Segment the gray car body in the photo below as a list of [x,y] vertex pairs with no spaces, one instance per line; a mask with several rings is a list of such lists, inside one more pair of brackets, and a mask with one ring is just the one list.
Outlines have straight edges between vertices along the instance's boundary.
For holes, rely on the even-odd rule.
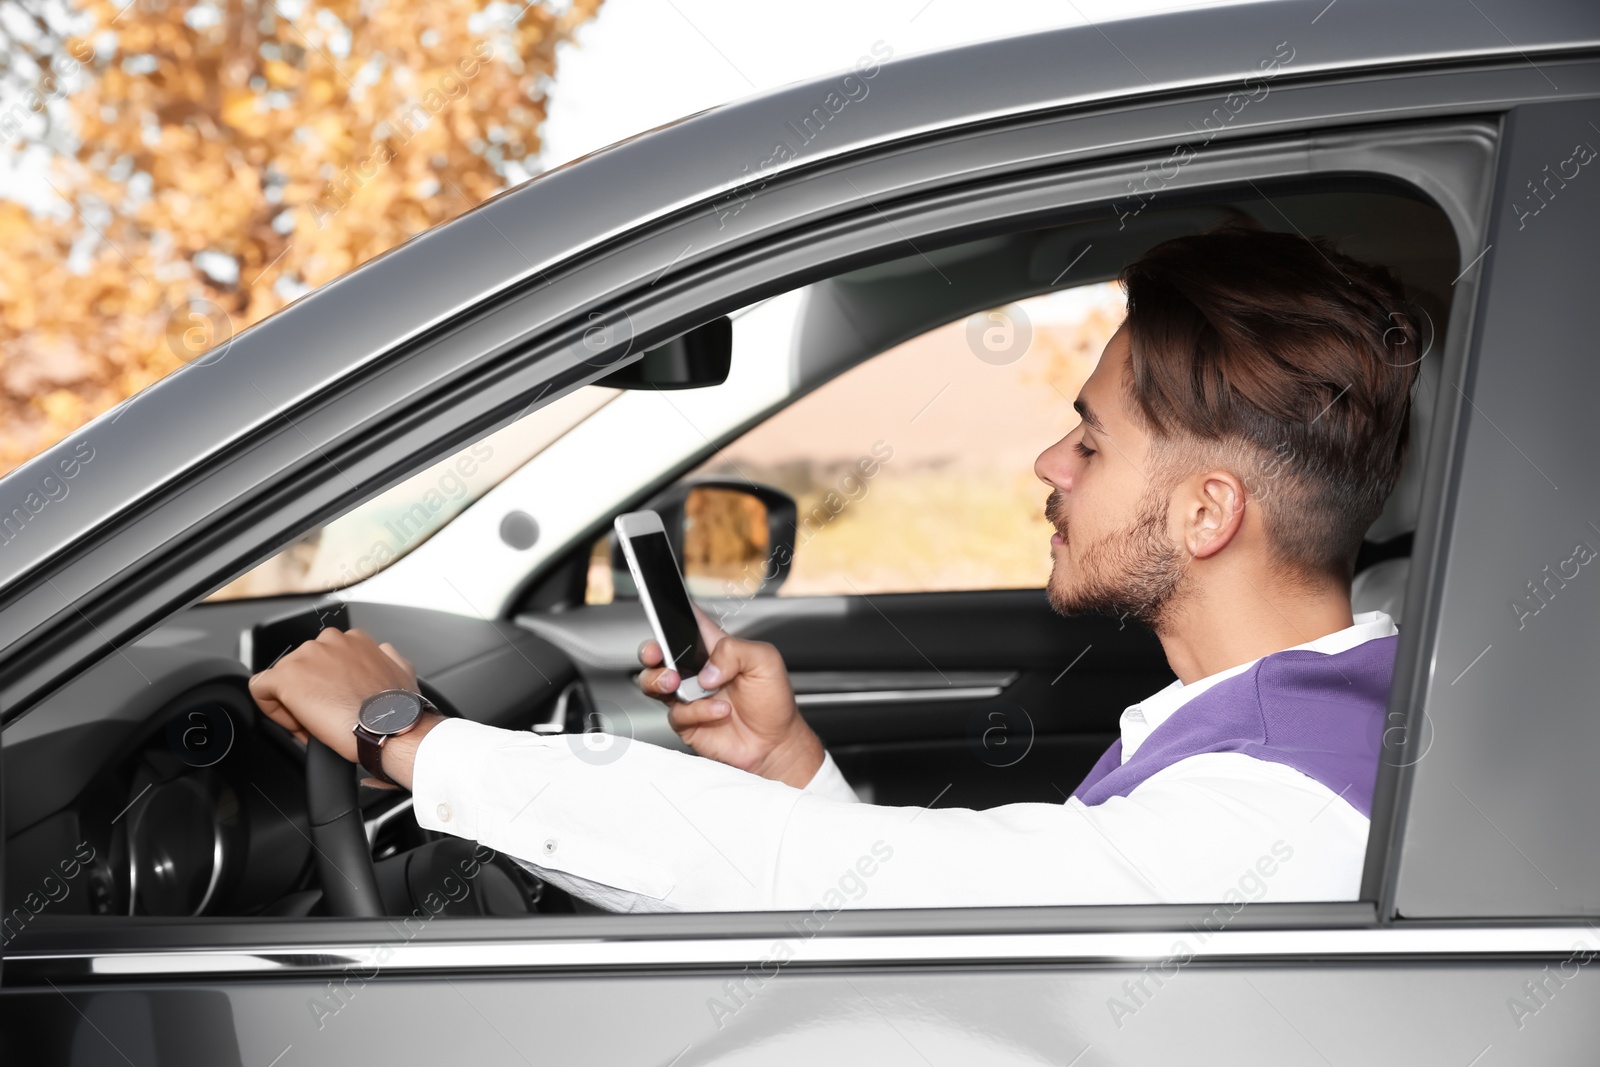
[[[776,976],[749,977],[795,929],[781,916],[641,916],[460,924],[407,938],[359,921],[153,924],[11,956],[0,973],[10,1042],[20,1019],[52,1021],[40,1062],[334,1063],[348,1060],[643,1063],[914,1062],[1056,1063],[1229,1062],[1571,1062],[1591,1058],[1600,1029],[1600,985],[1583,969],[1600,944],[1600,858],[1586,829],[1600,812],[1596,579],[1558,569],[1600,523],[1592,398],[1600,392],[1584,283],[1600,228],[1600,180],[1583,172],[1535,211],[1527,189],[1600,119],[1600,9],[1572,4],[1338,2],[1230,7],[1052,32],[894,60],[802,150],[749,185],[787,123],[812,111],[843,75],[783,88],[642,135],[531,181],[297,301],[0,480],[4,514],[27,512],[0,550],[0,701],[8,720],[301,531],[605,369],[579,339],[595,314],[641,348],[715,312],[835,269],[874,245],[975,226],[973,189],[1001,220],[1024,218],[1052,174],[1067,175],[1080,199],[1111,202],[1131,175],[1194,135],[1194,123],[1287,41],[1295,58],[1272,83],[1271,107],[1246,108],[1173,188],[1231,180],[1284,145],[1265,177],[1333,158],[1358,171],[1366,140],[1337,155],[1349,131],[1392,128],[1413,142],[1450,123],[1479,123],[1493,161],[1474,196],[1441,205],[1482,247],[1465,249],[1428,466],[1391,713],[1402,755],[1382,772],[1362,900],[1339,905],[1254,906],[1217,925],[1209,908],[1061,908],[841,914]],[[307,1010],[332,982],[346,992],[332,1020]],[[66,492],[37,495],[78,460]]]

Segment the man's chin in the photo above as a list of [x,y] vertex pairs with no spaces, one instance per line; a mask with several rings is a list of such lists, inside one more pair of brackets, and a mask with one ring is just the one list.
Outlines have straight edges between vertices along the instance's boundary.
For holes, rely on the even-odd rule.
[[1046,587],[1047,600],[1053,611],[1062,616],[1100,615],[1121,620],[1130,619],[1153,627],[1155,620],[1150,616],[1157,614],[1150,609],[1158,605],[1142,605],[1130,603],[1126,596],[1117,596],[1108,591],[1087,589],[1058,581],[1054,575]]
[[1061,615],[1101,614],[1120,619],[1131,618],[1160,633],[1162,620],[1179,597],[1184,568],[1178,549],[1163,538],[1161,529],[1162,513],[1153,506],[1123,534],[1108,536],[1069,558],[1064,545],[1058,547],[1046,591],[1051,608]]
[[1113,614],[1113,605],[1094,597],[1085,595],[1085,591],[1068,583],[1059,581],[1053,575],[1046,587],[1047,599],[1052,609],[1058,614],[1065,616],[1072,616],[1104,612]]

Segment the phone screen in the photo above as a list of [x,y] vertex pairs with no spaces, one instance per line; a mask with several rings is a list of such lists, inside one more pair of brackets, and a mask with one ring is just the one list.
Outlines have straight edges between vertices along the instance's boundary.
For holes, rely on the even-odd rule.
[[661,631],[660,636],[668,646],[666,650],[680,677],[688,678],[698,674],[707,662],[707,652],[682,579],[666,536],[662,531],[628,537],[641,578]]

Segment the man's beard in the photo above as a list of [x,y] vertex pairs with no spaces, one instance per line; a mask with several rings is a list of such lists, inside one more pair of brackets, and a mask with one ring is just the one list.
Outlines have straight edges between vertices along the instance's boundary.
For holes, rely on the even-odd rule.
[[1061,535],[1064,543],[1047,587],[1047,595],[1052,608],[1062,615],[1099,612],[1119,617],[1130,617],[1159,632],[1162,623],[1178,600],[1184,568],[1181,552],[1166,536],[1166,508],[1160,494],[1152,490],[1140,502],[1138,513],[1129,528],[1109,535],[1082,551],[1074,564],[1070,555],[1069,533],[1060,492],[1053,492],[1047,501],[1046,518]]

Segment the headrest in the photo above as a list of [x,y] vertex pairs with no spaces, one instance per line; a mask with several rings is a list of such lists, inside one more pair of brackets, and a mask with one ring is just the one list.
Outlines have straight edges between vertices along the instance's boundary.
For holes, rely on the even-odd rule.
[[1366,535],[1366,540],[1380,543],[1415,530],[1418,524],[1422,494],[1422,483],[1441,378],[1441,356],[1436,347],[1422,360],[1412,394],[1410,448],[1397,483],[1383,510]]

